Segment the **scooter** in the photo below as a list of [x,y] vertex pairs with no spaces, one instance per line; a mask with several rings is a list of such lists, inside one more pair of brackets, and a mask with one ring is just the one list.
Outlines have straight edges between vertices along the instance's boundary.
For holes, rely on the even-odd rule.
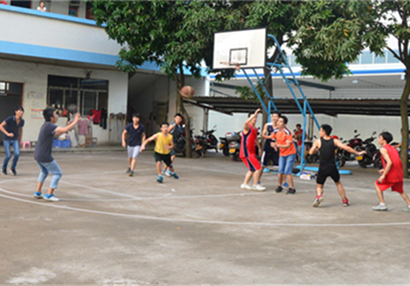
[[215,149],[216,152],[218,152],[218,140],[213,134],[216,130],[216,124],[212,129],[205,132],[204,130],[201,130],[202,134],[202,137],[207,140],[206,141],[207,149]]
[[220,142],[219,147],[219,148],[222,152],[224,155],[225,156],[229,156],[229,145],[226,137],[219,137]]
[[[186,156],[186,142],[185,125],[183,125],[182,132],[181,132],[179,137],[177,140],[176,149],[177,153],[182,153],[185,158]],[[193,151],[195,149],[195,145],[194,141],[193,132],[194,128],[190,130],[190,134],[191,140],[190,145]]]
[[[347,152],[346,150],[342,149],[338,149],[336,153],[336,159],[340,167],[344,166],[346,161],[354,161],[357,159],[356,158],[355,154]],[[343,141],[343,143],[352,148],[356,150],[360,150],[360,149],[363,144],[363,139],[359,138],[360,134],[356,134],[353,138],[347,141]],[[354,130],[354,133],[357,133],[357,130]]]
[[[305,141],[305,145],[306,153],[307,153],[305,157],[305,162],[309,164],[318,162],[320,158],[319,151],[312,155],[309,154],[309,150],[312,148],[313,142],[311,141]],[[314,139],[317,139],[316,135],[315,137],[314,135]]]
[[206,153],[208,148],[207,145],[207,140],[204,136],[196,135],[194,139],[194,143],[195,143],[193,151],[196,152],[197,156],[197,158],[204,157]]
[[360,149],[366,151],[366,154],[365,154],[361,156],[357,156],[356,159],[357,160],[360,167],[365,168],[369,165],[373,164],[377,155],[379,155],[376,153],[379,153],[376,147],[372,142],[377,138],[373,136],[377,133],[373,132],[371,137],[368,138],[363,141],[363,144]]
[[238,161],[239,159],[240,147],[241,141],[241,137],[240,132],[227,132],[225,138],[226,136],[227,143],[229,147],[229,155],[233,161]]

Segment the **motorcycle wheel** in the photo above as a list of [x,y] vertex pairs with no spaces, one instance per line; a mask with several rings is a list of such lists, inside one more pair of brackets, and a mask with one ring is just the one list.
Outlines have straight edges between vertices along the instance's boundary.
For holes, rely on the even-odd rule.
[[232,154],[231,157],[232,161],[238,161],[239,159],[239,158],[238,154]]
[[224,156],[229,156],[229,148],[223,148],[223,151],[222,149]]
[[306,163],[311,164],[312,162],[312,158],[310,154],[308,154],[308,156],[307,154],[305,158],[306,162]]
[[339,160],[338,159],[339,167],[343,167],[345,165],[346,161],[342,158]]
[[373,164],[374,168],[378,169],[382,169],[383,167],[383,166],[382,162],[380,158],[376,158]]
[[358,161],[360,167],[365,168],[367,167],[367,162],[366,164],[365,160],[362,160]]

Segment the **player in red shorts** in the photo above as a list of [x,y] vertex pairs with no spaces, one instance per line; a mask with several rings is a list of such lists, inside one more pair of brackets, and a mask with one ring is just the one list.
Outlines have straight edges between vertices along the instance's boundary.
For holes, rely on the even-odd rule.
[[381,175],[378,179],[375,184],[378,197],[380,201],[379,205],[372,208],[375,211],[387,211],[388,209],[385,203],[384,199],[383,192],[389,188],[390,188],[394,191],[398,192],[407,203],[407,207],[402,210],[410,213],[410,200],[406,194],[403,190],[403,168],[398,151],[393,147],[389,144],[393,139],[392,135],[388,132],[383,132],[379,135],[378,142],[382,147],[380,150],[382,157],[383,169],[379,171],[380,175]]
[[[248,118],[245,123],[243,128],[241,140],[240,157],[243,161],[249,170],[246,175],[243,184],[241,184],[241,189],[246,189],[258,191],[264,191],[266,188],[262,186],[258,183],[262,173],[262,169],[259,161],[256,157],[255,150],[255,145],[258,145],[259,155],[260,157],[262,151],[260,143],[257,137],[257,129],[256,127],[257,117],[261,109],[257,109],[254,113],[250,113]],[[253,175],[254,185],[249,187],[248,183]]]

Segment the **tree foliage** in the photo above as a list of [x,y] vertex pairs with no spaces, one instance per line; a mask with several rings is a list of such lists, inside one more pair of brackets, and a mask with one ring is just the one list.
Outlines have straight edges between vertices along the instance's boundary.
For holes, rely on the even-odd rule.
[[[309,9],[302,9],[296,20],[299,27],[293,43],[302,43],[295,48],[296,61],[302,64],[303,74],[308,74],[325,80],[333,77],[340,78],[349,71],[347,65],[341,66],[342,63],[353,62],[363,50],[367,48],[378,55],[382,55],[384,49],[388,49],[405,67],[406,79],[400,101],[400,106],[402,126],[402,142],[401,157],[404,173],[407,178],[408,114],[408,102],[410,91],[410,78],[409,74],[410,62],[409,48],[410,30],[410,0],[394,0],[390,1],[378,0],[327,1],[322,0],[318,1],[305,1],[304,5]],[[395,46],[389,46],[387,39],[390,36],[396,39],[398,51]],[[307,12],[311,9],[315,12]]]

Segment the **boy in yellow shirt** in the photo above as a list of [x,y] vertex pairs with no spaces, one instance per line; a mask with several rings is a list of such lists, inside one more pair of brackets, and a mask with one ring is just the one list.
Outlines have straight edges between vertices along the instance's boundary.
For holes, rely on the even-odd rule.
[[147,143],[154,140],[156,141],[154,153],[158,175],[157,182],[162,183],[163,179],[161,171],[161,160],[168,167],[171,172],[171,176],[177,179],[179,178],[175,172],[172,166],[171,155],[170,156],[171,151],[174,147],[173,141],[173,137],[168,131],[169,123],[164,121],[161,125],[161,132],[157,133],[145,140],[141,146],[140,150],[143,151]]

